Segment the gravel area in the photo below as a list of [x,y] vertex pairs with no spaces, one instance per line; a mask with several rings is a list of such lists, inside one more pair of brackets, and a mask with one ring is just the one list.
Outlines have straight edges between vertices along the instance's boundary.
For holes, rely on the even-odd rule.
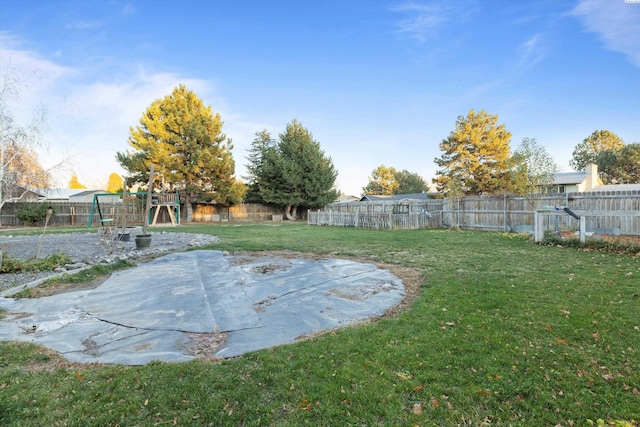
[[47,257],[55,253],[63,253],[71,258],[71,263],[53,272],[23,273],[0,273],[0,292],[10,288],[54,275],[102,263],[110,263],[124,259],[134,259],[165,253],[184,250],[189,248],[212,244],[220,241],[217,236],[176,232],[162,232],[150,233],[152,237],[150,247],[137,250],[134,236],[130,236],[130,241],[120,241],[105,237],[95,232],[86,233],[52,234],[27,236],[4,234],[0,236],[0,249],[3,257],[25,260]]

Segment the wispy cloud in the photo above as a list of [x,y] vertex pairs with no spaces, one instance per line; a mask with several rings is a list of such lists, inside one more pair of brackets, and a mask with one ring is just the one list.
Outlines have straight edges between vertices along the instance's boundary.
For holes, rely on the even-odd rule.
[[451,8],[447,3],[429,4],[420,4],[411,2],[390,9],[394,12],[404,13],[407,17],[398,22],[396,32],[414,39],[421,43],[423,43],[430,39],[434,38],[445,22],[449,19],[451,12]]
[[544,58],[546,49],[543,42],[543,38],[540,34],[536,34],[532,36],[519,46],[519,52],[521,63],[528,67],[534,65]]
[[65,24],[65,29],[78,30],[90,30],[100,28],[104,26],[104,23],[101,21],[94,20],[90,21],[77,21]]
[[607,49],[621,53],[635,66],[640,67],[640,4],[632,3],[627,3],[621,0],[581,0],[577,6],[572,10],[571,14],[579,18],[586,30],[598,34]]
[[[42,145],[38,149],[43,166],[47,168],[62,162],[63,166],[52,171],[58,185],[65,185],[69,178],[71,169],[76,172],[81,182],[94,186],[102,186],[111,172],[119,172],[120,168],[115,159],[115,152],[128,150],[127,140],[130,126],[135,126],[146,108],[155,100],[170,94],[177,85],[183,84],[198,94],[208,106],[213,102],[224,105],[224,100],[218,99],[214,81],[190,78],[179,74],[149,70],[140,65],[127,65],[132,72],[115,76],[96,75],[96,70],[66,67],[21,47],[20,40],[6,33],[0,35],[0,73],[14,72],[21,85],[19,99],[9,107],[19,122],[27,121],[31,112],[40,107],[46,112],[47,118],[46,134]],[[221,111],[214,106],[216,113]]]
[[466,1],[452,1],[433,2],[433,1],[424,3],[412,2],[407,2],[391,8],[392,12],[405,14],[405,18],[399,20],[396,24],[396,33],[414,39],[421,43],[436,38],[446,25],[452,21],[460,21],[465,19],[471,9],[472,2]]

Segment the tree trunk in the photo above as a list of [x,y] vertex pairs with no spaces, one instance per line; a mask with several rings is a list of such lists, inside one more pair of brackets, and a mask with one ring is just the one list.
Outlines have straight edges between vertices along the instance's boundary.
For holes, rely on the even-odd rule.
[[285,214],[287,219],[292,221],[296,221],[297,211],[297,206],[287,205],[285,209]]

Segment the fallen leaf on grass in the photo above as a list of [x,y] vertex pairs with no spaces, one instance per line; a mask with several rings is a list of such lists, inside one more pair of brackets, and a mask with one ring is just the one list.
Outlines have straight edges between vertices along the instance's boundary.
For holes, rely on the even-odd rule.
[[414,415],[422,415],[423,412],[422,407],[420,403],[417,403],[413,405],[413,409],[412,411]]
[[419,385],[415,387],[414,386],[413,391],[417,391],[415,392],[422,390],[424,387],[424,385]]
[[434,409],[437,409],[439,407],[439,403],[437,399],[435,399],[432,401],[432,405]]
[[394,372],[395,375],[404,380],[408,380],[413,378],[411,374],[407,372]]
[[604,374],[603,376],[602,374],[602,378],[608,381],[612,381],[614,380],[614,376],[608,374]]
[[558,338],[556,338],[556,343],[562,345],[568,346],[569,345],[569,341],[564,339]]
[[600,336],[598,332],[596,332],[592,334],[592,337],[596,340],[598,340]]

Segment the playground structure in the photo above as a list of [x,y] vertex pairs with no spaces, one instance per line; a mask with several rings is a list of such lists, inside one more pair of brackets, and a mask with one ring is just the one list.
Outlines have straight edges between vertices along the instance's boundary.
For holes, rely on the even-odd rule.
[[166,208],[172,226],[179,226],[180,218],[180,201],[178,193],[153,193],[148,204],[147,202],[148,192],[133,192],[125,193],[124,200],[117,200],[117,203],[105,203],[105,199],[112,198],[122,198],[122,193],[99,193],[94,195],[88,222],[88,227],[92,227],[94,216],[96,213],[104,234],[115,235],[116,230],[120,229],[125,230],[127,226],[126,204],[128,199],[132,196],[146,207],[142,218],[136,221],[131,221],[131,224],[147,223],[153,226],[157,225],[161,209]]

